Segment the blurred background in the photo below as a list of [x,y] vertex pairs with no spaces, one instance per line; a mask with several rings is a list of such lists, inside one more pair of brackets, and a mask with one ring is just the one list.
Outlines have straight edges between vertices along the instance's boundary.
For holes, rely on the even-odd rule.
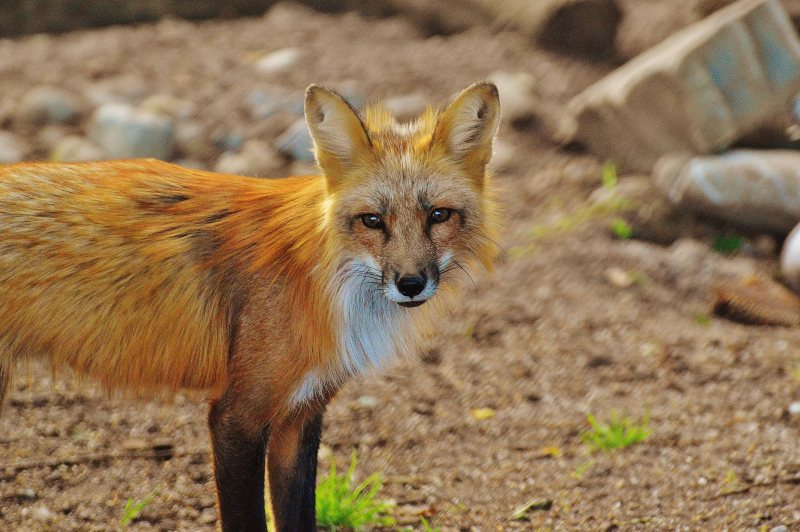
[[[405,121],[476,80],[491,79],[498,84],[504,114],[492,162],[504,210],[503,257],[492,276],[476,271],[453,314],[441,318],[440,334],[425,341],[422,359],[347,385],[328,408],[320,457],[320,482],[335,462],[341,474],[356,455],[355,481],[381,473],[381,517],[363,523],[366,530],[793,530],[800,527],[800,305],[800,242],[790,230],[800,221],[800,140],[795,100],[800,88],[800,2],[793,0],[405,0],[276,2],[268,0],[5,0],[0,7],[0,163],[34,160],[72,161],[151,156],[198,168],[270,178],[316,172],[302,115],[303,89],[313,81],[338,89],[357,108],[378,98]],[[20,371],[0,422],[0,528],[7,530],[212,530],[216,524],[203,399],[185,393],[169,404],[106,397],[91,385],[34,366]]]

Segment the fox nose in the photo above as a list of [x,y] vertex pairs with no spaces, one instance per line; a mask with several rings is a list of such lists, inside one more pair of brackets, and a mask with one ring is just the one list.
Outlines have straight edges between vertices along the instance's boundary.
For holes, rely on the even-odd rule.
[[418,295],[424,290],[426,283],[426,278],[421,275],[406,275],[399,278],[396,283],[398,290],[402,295],[413,298]]

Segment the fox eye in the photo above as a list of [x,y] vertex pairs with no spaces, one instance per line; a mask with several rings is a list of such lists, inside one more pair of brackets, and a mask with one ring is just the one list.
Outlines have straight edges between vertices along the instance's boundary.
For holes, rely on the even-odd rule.
[[367,213],[360,216],[361,221],[367,228],[372,229],[381,229],[385,226],[382,218],[380,215],[373,213]]
[[452,213],[451,209],[443,208],[436,208],[431,211],[429,216],[429,220],[431,224],[443,223],[450,219]]

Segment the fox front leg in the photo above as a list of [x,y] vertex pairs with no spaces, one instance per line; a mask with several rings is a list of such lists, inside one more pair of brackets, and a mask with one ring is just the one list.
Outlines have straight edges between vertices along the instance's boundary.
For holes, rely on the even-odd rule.
[[247,426],[243,417],[236,412],[236,403],[230,400],[228,395],[211,405],[209,417],[214,463],[214,473],[217,491],[220,527],[223,532],[267,532],[264,499],[265,450],[269,434],[268,426]]
[[279,532],[316,531],[315,494],[317,463],[317,457],[321,436],[323,411],[301,415],[274,426],[270,434],[267,460],[269,475],[270,496],[275,524]]

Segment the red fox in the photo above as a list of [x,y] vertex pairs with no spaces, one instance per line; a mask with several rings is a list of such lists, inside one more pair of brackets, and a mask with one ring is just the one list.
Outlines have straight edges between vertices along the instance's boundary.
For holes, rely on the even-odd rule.
[[267,469],[274,522],[280,532],[315,530],[315,481],[324,407],[347,379],[415,352],[416,340],[432,320],[427,308],[415,309],[455,283],[454,268],[480,263],[489,268],[496,254],[496,205],[487,169],[500,114],[497,88],[489,82],[470,85],[439,112],[430,108],[414,122],[400,125],[380,104],[367,108],[362,119],[340,95],[319,85],[310,85],[305,94],[305,113],[321,175],[270,180],[210,173],[152,160],[76,163],[22,163],[0,168],[0,406],[16,360],[39,357],[97,379],[105,388],[126,390],[138,395],[182,389],[208,390],[210,428],[220,524],[223,530],[266,530],[263,478]]

